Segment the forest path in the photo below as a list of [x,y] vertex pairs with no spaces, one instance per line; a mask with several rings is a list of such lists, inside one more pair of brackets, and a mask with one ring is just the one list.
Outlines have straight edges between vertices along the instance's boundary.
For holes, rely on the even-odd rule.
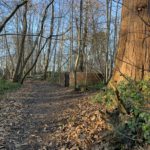
[[[102,129],[105,129],[105,125],[103,120],[102,120],[98,111],[99,107],[98,106],[88,102],[88,98],[91,93],[85,93],[75,92],[71,89],[51,84],[45,81],[27,81],[18,91],[10,93],[4,96],[4,98],[0,100],[0,150],[39,150],[51,150],[60,149],[73,148],[77,146],[81,149],[87,149],[92,142],[91,135],[95,138],[98,138],[98,130],[100,133]],[[93,140],[96,141],[96,139]]]

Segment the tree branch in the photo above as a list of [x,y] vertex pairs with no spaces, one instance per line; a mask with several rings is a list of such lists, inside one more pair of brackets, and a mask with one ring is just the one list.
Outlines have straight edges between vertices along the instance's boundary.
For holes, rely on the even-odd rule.
[[28,2],[28,0],[23,1],[21,4],[18,4],[8,17],[7,16],[3,23],[1,23],[0,27],[0,31],[1,33],[6,24],[13,16],[19,8]]

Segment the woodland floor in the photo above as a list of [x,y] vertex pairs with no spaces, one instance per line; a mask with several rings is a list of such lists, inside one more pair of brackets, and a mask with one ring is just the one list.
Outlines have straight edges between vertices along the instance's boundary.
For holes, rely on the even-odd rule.
[[87,92],[83,93],[79,92],[75,92],[71,89],[59,86],[60,85],[54,85],[44,81],[27,81],[20,89],[15,92],[8,93],[3,96],[0,100],[0,150],[60,150],[70,149],[75,150],[81,149],[85,150],[91,149],[95,150],[102,149],[107,146],[107,142],[102,144],[99,144],[102,142],[102,138],[107,132],[107,126],[105,122],[102,118],[99,112],[100,106],[94,103],[92,103],[90,97],[96,93],[92,92]]

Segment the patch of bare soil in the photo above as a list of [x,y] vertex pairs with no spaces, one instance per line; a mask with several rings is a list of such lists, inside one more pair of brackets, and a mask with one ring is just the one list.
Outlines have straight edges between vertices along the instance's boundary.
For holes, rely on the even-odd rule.
[[86,93],[74,92],[72,89],[61,87],[58,85],[53,85],[47,82],[39,81],[28,81],[22,88],[15,92],[7,94],[4,98],[0,100],[0,150],[65,150],[69,149],[76,150],[80,149],[86,150],[91,149],[95,150],[107,148],[107,144],[96,144],[102,142],[103,137],[107,132],[108,128],[99,111],[100,107],[96,104],[90,102],[90,97],[93,93]]

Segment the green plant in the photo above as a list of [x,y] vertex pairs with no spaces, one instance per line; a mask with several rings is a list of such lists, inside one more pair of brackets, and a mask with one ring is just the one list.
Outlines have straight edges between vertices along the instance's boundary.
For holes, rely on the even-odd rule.
[[105,105],[105,106],[107,110],[111,110],[117,107],[117,104],[115,100],[115,94],[113,90],[109,88],[106,88],[105,91],[102,91],[93,97],[94,101],[95,101],[103,105]]
[[[116,134],[116,138],[119,142],[122,149],[131,149],[137,144],[141,144],[139,145],[146,143],[150,144],[150,108],[149,104],[150,100],[150,82],[148,81],[144,81],[144,80],[136,82],[130,79],[128,83],[126,82],[121,82],[117,87],[117,89],[119,93],[119,97],[125,108],[127,112],[127,114],[121,114],[121,111],[120,114],[120,120],[118,124],[114,126],[114,130]],[[115,93],[112,89],[106,89],[105,92],[100,93],[94,97],[96,101],[104,105],[105,105],[106,110],[110,110],[116,108],[117,108]]]
[[126,121],[122,120],[121,124],[119,126],[119,133],[122,133],[121,136],[124,135],[127,139],[128,137],[128,144],[131,143],[134,145],[138,143],[146,143],[150,144],[150,109],[148,105],[148,104],[150,100],[150,82],[148,81],[137,81],[139,82],[129,83],[125,83],[123,82],[118,85],[118,90],[120,94],[121,99],[122,99],[127,111],[129,116],[127,120]]
[[18,89],[21,85],[17,83],[14,83],[10,81],[0,79],[0,95],[4,94],[6,92]]
[[104,88],[105,86],[106,85],[102,82],[98,82],[100,83],[88,86],[88,89],[100,90]]

